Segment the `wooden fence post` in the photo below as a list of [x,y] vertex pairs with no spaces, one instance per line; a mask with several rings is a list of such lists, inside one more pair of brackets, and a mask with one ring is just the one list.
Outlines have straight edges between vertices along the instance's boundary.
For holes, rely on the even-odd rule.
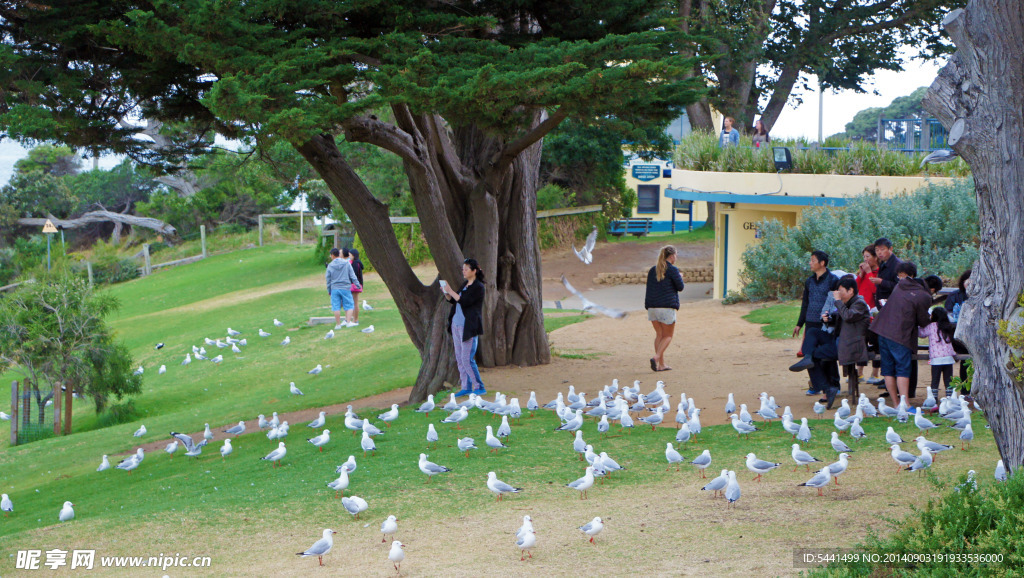
[[205,225],[200,225],[201,243],[202,252],[202,256],[204,259],[208,257],[207,245],[206,240],[206,229]]
[[19,385],[18,381],[12,381],[11,388],[11,401],[10,432],[10,444],[12,447],[17,445],[18,433],[18,395]]
[[72,417],[73,388],[70,388],[64,397],[64,412],[63,427],[64,435],[71,435]]
[[151,260],[150,251],[150,245],[147,243],[143,245],[144,269],[144,275],[148,276],[152,274]]
[[53,427],[54,435],[57,436],[61,433],[60,423],[61,419],[61,409],[62,391],[59,385],[54,388],[53,397],[53,402],[54,423]]
[[31,381],[27,378],[23,380],[23,387],[22,391],[24,395],[22,399],[22,427],[27,430],[30,428],[31,404]]
[[88,261],[85,262],[88,278],[88,282],[90,287],[94,286],[94,274],[93,270],[92,263]]
[[300,221],[300,225],[299,230],[300,235],[299,244],[302,245],[304,240],[304,211],[300,209],[299,217]]
[[258,243],[261,248],[263,245],[263,215],[258,215]]

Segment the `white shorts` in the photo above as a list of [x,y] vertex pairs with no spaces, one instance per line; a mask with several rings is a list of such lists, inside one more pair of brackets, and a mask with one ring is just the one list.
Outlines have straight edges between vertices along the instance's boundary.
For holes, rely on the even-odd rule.
[[670,326],[676,322],[677,310],[670,308],[651,308],[647,310],[649,321],[656,321]]

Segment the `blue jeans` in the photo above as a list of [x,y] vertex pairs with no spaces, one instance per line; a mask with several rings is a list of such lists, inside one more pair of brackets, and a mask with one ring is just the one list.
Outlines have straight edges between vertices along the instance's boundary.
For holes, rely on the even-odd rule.
[[484,388],[477,364],[475,360],[475,356],[477,352],[479,341],[479,336],[472,338],[472,349],[469,360],[472,373],[480,387]]

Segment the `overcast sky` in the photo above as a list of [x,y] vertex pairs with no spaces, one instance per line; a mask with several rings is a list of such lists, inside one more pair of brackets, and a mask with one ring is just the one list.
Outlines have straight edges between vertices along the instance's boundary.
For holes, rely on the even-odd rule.
[[[854,115],[865,108],[886,106],[895,98],[909,94],[919,87],[930,85],[944,61],[915,61],[908,62],[903,72],[879,71],[873,78],[868,87],[868,92],[860,94],[848,90],[838,93],[826,91],[823,104],[824,116],[823,135],[827,136],[844,130],[845,124],[851,121]],[[816,141],[818,132],[818,91],[802,93],[803,101],[798,107],[786,106],[771,133],[775,137],[782,138],[805,137]],[[25,150],[16,143],[6,139],[0,142],[0,184],[6,183],[11,175],[14,163],[26,154]],[[101,168],[109,168],[117,164],[121,159],[111,156],[101,158]],[[91,167],[91,161],[84,163],[85,168]]]

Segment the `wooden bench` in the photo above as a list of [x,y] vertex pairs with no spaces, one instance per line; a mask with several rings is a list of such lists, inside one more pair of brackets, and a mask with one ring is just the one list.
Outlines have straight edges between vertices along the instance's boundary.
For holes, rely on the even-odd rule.
[[650,231],[653,220],[652,218],[625,218],[611,221],[609,225],[608,234],[616,237],[620,237],[626,234],[630,234],[638,237],[647,235]]

